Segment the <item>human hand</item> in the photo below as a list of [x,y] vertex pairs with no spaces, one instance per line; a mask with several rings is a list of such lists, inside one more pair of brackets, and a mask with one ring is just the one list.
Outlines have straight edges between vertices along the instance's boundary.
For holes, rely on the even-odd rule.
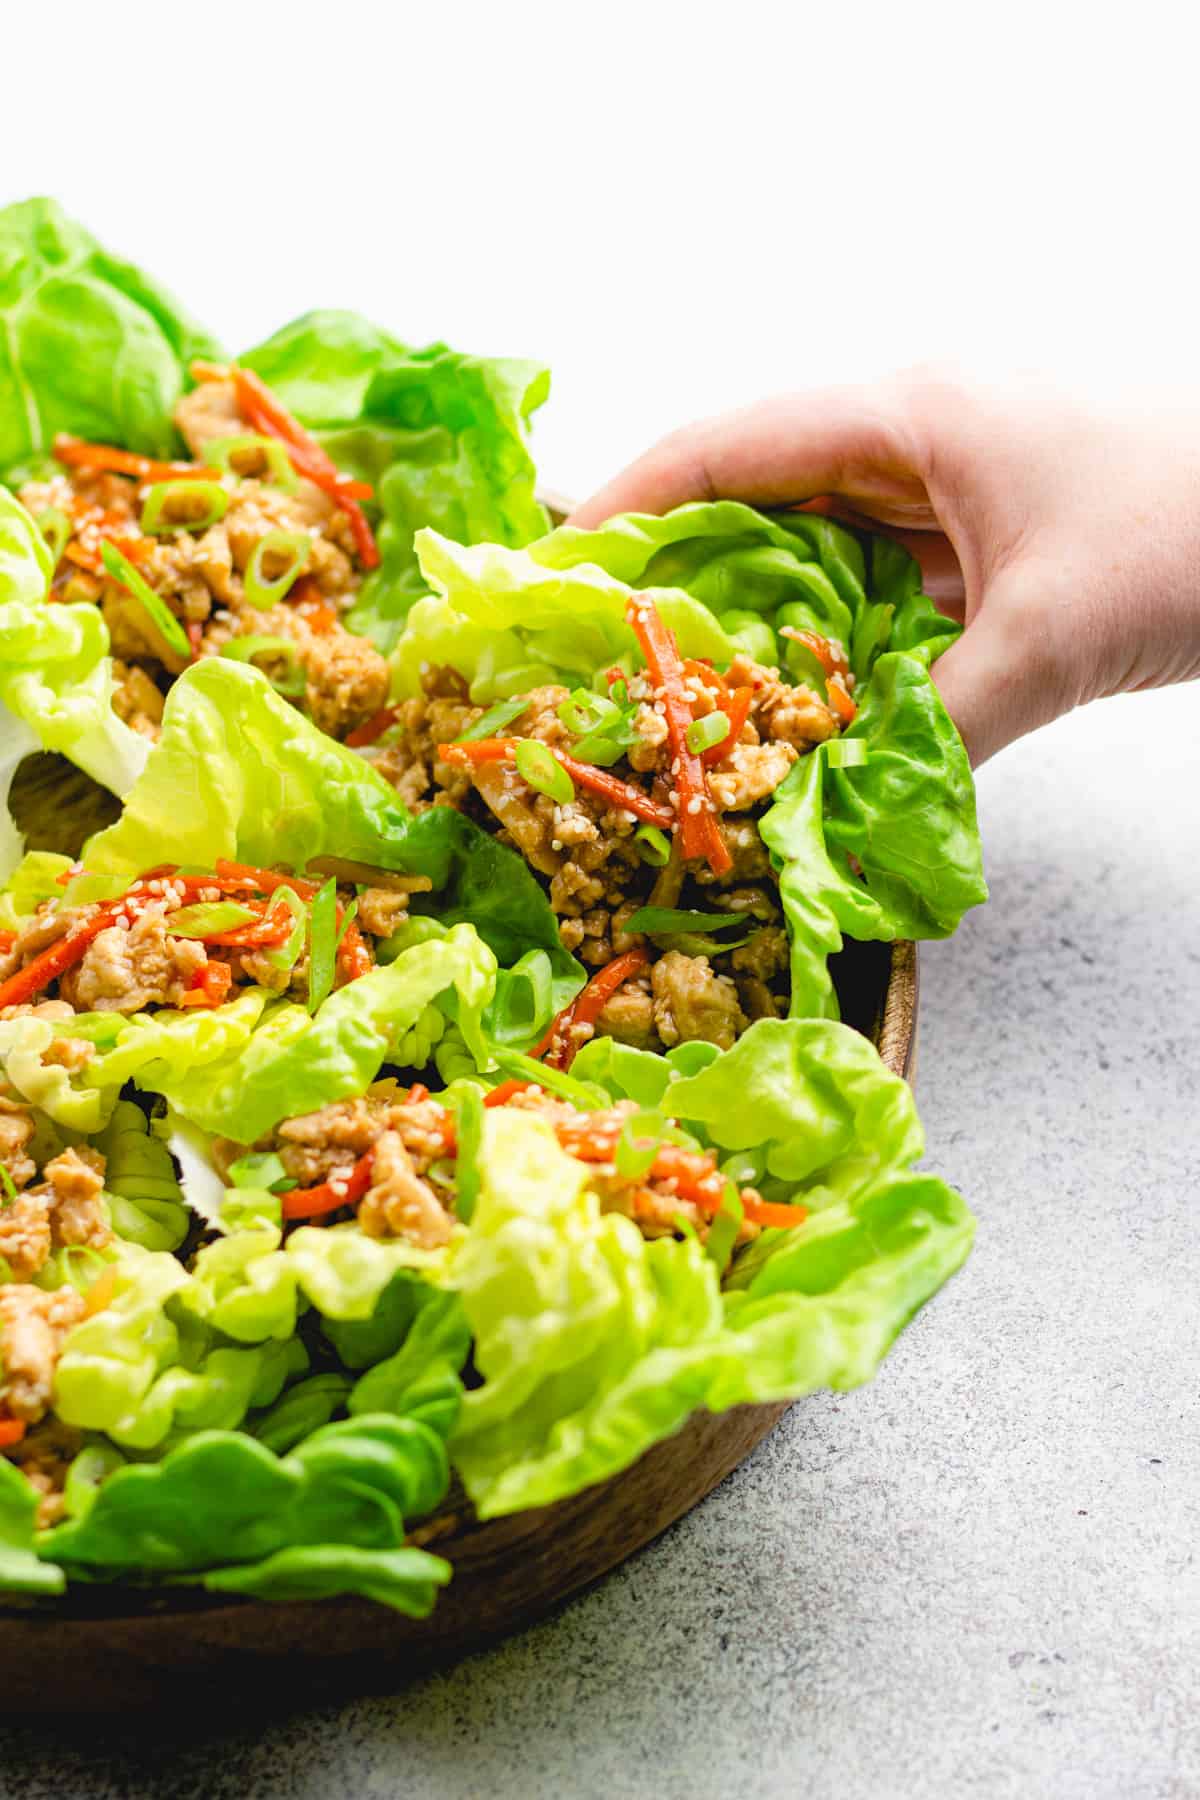
[[915,369],[874,385],[789,394],[685,427],[665,438],[574,512],[568,523],[590,527],[621,511],[663,512],[688,500],[736,499],[773,508],[811,501],[853,523],[882,524],[918,557],[931,599],[966,626],[963,636],[935,665],[935,680],[976,765],[1018,737],[1088,700],[1200,677],[1200,408],[1093,410],[1034,380],[994,386],[940,372]]

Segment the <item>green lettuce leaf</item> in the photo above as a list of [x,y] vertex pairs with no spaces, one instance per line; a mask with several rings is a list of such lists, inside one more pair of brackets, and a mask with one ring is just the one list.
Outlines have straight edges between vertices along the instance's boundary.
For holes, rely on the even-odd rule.
[[218,346],[146,274],[107,253],[51,199],[35,198],[0,210],[0,309],[6,325],[0,344],[0,472],[38,463],[60,430],[154,455],[170,454],[177,442],[171,417],[192,358],[218,355]]
[[[859,1035],[832,1021],[763,1021],[754,1024],[734,1049],[688,1074],[670,1066],[657,1104],[725,1156],[758,1160],[757,1186],[776,1202],[802,1203],[796,1227],[766,1230],[734,1260],[721,1292],[715,1266],[692,1239],[645,1242],[629,1220],[602,1212],[585,1167],[563,1155],[548,1128],[535,1118],[501,1108],[487,1115],[481,1186],[469,1230],[453,1254],[447,1280],[461,1293],[483,1385],[467,1392],[450,1448],[481,1517],[552,1502],[621,1470],[695,1411],[794,1397],[821,1386],[846,1387],[869,1379],[898,1331],[959,1265],[970,1247],[973,1222],[961,1199],[937,1179],[909,1173],[923,1143],[911,1093]],[[649,1070],[594,1043],[576,1058],[581,1076],[630,1077],[629,1091],[645,1100]]]
[[431,1511],[447,1490],[448,1464],[442,1439],[427,1425],[406,1417],[364,1415],[323,1427],[282,1458],[244,1433],[200,1431],[155,1463],[121,1467],[103,1484],[87,1514],[43,1535],[42,1551],[93,1576],[135,1572],[173,1575],[233,1566],[239,1573],[221,1585],[239,1589],[246,1581],[245,1567],[289,1549],[327,1547],[332,1559],[347,1549],[394,1551],[403,1547],[405,1519]]
[[[403,694],[419,693],[422,663],[441,663],[453,667],[469,681],[472,700],[485,705],[548,681],[589,684],[602,669],[637,652],[636,638],[624,619],[630,587],[600,567],[583,561],[559,571],[543,562],[543,549],[557,539],[557,532],[525,552],[487,544],[466,548],[425,530],[416,539],[422,573],[437,595],[414,605],[393,660],[396,687]],[[659,611],[674,630],[683,654],[729,662],[735,647],[707,607],[679,590],[655,594]]]
[[302,316],[242,358],[315,433],[340,467],[375,486],[381,566],[368,577],[348,621],[353,630],[370,635],[384,652],[391,649],[413,599],[426,592],[412,544],[416,530],[429,525],[462,543],[489,541],[517,547],[545,533],[547,516],[534,497],[534,467],[527,448],[529,418],[548,396],[548,372],[535,363],[463,355],[440,343],[414,350],[354,313],[324,310]]
[[[823,749],[799,760],[760,826],[780,873],[792,947],[792,1014],[837,1016],[828,959],[847,935],[866,940],[945,936],[986,895],[969,762],[928,670],[960,632],[921,591],[919,568],[901,547],[805,513],[766,516],[735,502],[684,505],[665,517],[625,514],[590,532],[563,526],[521,552],[462,549],[426,532],[417,542],[424,570],[438,594],[415,605],[393,658],[399,692],[416,692],[422,663],[447,663],[469,680],[473,699],[487,703],[547,680],[589,681],[633,645],[622,615],[631,589],[652,588],[684,651],[727,664],[737,647],[803,681],[811,673],[784,627],[811,630],[844,643],[855,674],[858,715],[845,737],[866,745],[865,763],[835,768]],[[715,627],[724,643],[701,641]]]
[[67,1581],[61,1568],[40,1558],[35,1547],[35,1519],[39,1496],[34,1488],[11,1462],[0,1457],[0,1591],[30,1594],[57,1594],[64,1590]]
[[131,1101],[118,1101],[105,1129],[94,1139],[95,1148],[105,1155],[105,1192],[113,1229],[121,1238],[135,1242],[147,1251],[171,1251],[177,1249],[187,1235],[189,1215],[167,1146],[150,1132],[147,1116]]
[[313,1017],[300,1005],[277,1005],[248,1039],[226,1056],[180,1071],[157,1061],[134,1072],[139,1085],[165,1096],[176,1115],[242,1143],[252,1144],[281,1120],[363,1092],[386,1059],[405,1066],[423,1066],[446,1025],[436,1003],[447,991],[453,992],[456,1022],[483,1062],[487,1060],[479,1020],[495,985],[495,958],[469,925],[461,924],[442,937],[423,942],[330,995]]
[[72,858],[41,850],[26,853],[12,872],[0,897],[0,929],[19,930],[26,919],[35,912],[39,904],[48,899],[61,899],[64,884],[57,879],[72,867]]
[[161,737],[116,823],[90,840],[83,862],[90,875],[129,879],[168,856],[183,864],[210,868],[219,857],[303,869],[311,859],[332,855],[386,869],[430,876],[434,891],[414,898],[413,914],[427,913],[446,927],[469,921],[505,969],[533,949],[549,958],[551,979],[540,1010],[503,1030],[491,1010],[487,1026],[504,1041],[533,1042],[583,983],[583,969],[562,947],[550,903],[522,858],[450,808],[439,808],[411,818],[393,791],[360,756],[324,735],[280,698],[263,676],[249,667],[210,657],[189,669],[174,685],[166,703]]
[[20,838],[6,808],[10,786],[21,759],[38,748],[63,752],[94,778],[119,795],[126,794],[145,762],[149,744],[120,720],[112,709],[112,676],[107,629],[96,606],[44,604],[51,571],[48,549],[29,515],[7,489],[0,487],[0,793],[4,822],[0,827],[0,879],[5,879],[20,858]]
[[432,1612],[438,1589],[448,1584],[452,1574],[451,1564],[417,1547],[382,1549],[332,1543],[315,1546],[297,1546],[279,1551],[257,1563],[231,1566],[205,1573],[202,1584],[210,1591],[231,1592],[274,1602],[323,1599],[357,1594],[408,1616],[423,1619]]

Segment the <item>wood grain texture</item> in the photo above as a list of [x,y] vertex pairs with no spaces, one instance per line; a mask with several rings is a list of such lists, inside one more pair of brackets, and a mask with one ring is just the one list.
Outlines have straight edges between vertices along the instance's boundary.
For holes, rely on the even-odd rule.
[[[451,1494],[429,1547],[450,1559],[456,1573],[428,1621],[413,1622],[368,1602],[353,1599],[286,1606],[122,1585],[74,1588],[62,1599],[0,1606],[0,1712],[100,1712],[195,1703],[196,1694],[230,1700],[286,1693],[290,1700],[391,1686],[533,1620],[640,1549],[707,1495],[759,1443],[788,1408],[776,1405],[694,1415],[676,1436],[652,1448],[628,1471],[552,1507],[480,1524],[460,1492]],[[833,962],[843,1018],[874,1039],[888,1068],[911,1080],[915,1055],[918,977],[915,945],[850,945]],[[61,757],[38,755],[22,765],[14,785],[14,810],[31,846],[77,852],[86,836],[114,818],[118,804]]]

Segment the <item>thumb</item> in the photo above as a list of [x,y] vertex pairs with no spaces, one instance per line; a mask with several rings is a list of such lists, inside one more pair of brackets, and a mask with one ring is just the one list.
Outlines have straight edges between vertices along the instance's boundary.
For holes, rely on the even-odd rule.
[[931,673],[947,710],[962,736],[972,764],[975,768],[1013,741],[1057,717],[1074,703],[1067,695],[1052,649],[1051,636],[1044,619],[1006,603],[1002,594],[993,591],[961,637],[935,664]]

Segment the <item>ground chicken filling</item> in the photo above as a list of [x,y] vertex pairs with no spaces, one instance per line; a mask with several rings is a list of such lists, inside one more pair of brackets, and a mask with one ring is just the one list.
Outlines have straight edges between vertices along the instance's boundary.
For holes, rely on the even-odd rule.
[[[456,1115],[419,1084],[408,1089],[389,1078],[375,1083],[365,1094],[285,1121],[251,1148],[277,1156],[284,1177],[277,1183],[285,1223],[355,1216],[362,1231],[373,1238],[402,1238],[422,1250],[435,1251],[450,1241],[455,1224],[459,1177]],[[718,1170],[714,1153],[666,1141],[646,1147],[634,1166],[622,1163],[620,1149],[626,1125],[639,1110],[631,1100],[597,1112],[584,1112],[527,1081],[507,1081],[486,1096],[484,1106],[508,1105],[546,1120],[566,1152],[588,1165],[589,1182],[605,1212],[619,1212],[634,1221],[647,1239],[691,1230],[705,1242],[732,1189],[742,1205],[734,1243],[740,1245],[754,1239],[765,1225],[793,1225],[804,1219],[802,1208],[769,1204],[752,1188],[735,1189]],[[218,1166],[226,1175],[250,1147],[219,1139],[214,1148]]]
[[[231,377],[221,372],[179,400],[175,421],[196,463],[162,465],[107,447],[62,438],[55,443],[65,471],[21,487],[19,497],[44,530],[57,558],[50,598],[97,603],[109,629],[114,665],[114,708],[135,731],[156,739],[168,685],[191,661],[214,655],[248,657],[323,730],[340,739],[352,734],[386,705],[389,666],[369,641],[347,630],[341,616],[353,605],[366,565],[354,519],[324,487],[264,448],[264,436],[250,430],[257,417]],[[104,561],[104,544],[115,546],[170,614],[166,628],[130,585],[116,578]],[[230,443],[221,468],[206,468],[205,456]]]
[[[623,752],[599,771],[587,769],[574,754],[581,740],[569,727],[577,697],[561,686],[541,686],[527,694],[525,711],[503,724],[503,738],[458,742],[478,728],[485,709],[470,702],[466,681],[448,667],[426,668],[422,695],[399,704],[393,727],[369,756],[413,810],[448,804],[468,813],[519,851],[544,882],[565,946],[594,971],[636,951],[636,964],[594,1018],[574,1021],[572,1050],[596,1032],[655,1052],[698,1039],[728,1049],[753,1020],[786,1014],[789,946],[772,865],[757,823],[797,759],[837,734],[855,715],[842,646],[814,638],[828,672],[828,699],[739,653],[723,674],[695,661],[685,664],[686,715],[703,739],[707,719],[730,727],[704,754],[705,798],[681,799],[679,764],[662,689],[647,671],[616,687],[622,701]],[[518,768],[515,747],[531,739],[569,767],[571,796],[539,790]],[[681,840],[681,807],[710,806],[721,859],[689,856]],[[629,921],[645,907],[711,915],[693,929],[668,933],[631,929]]]
[[108,1207],[103,1195],[105,1164],[103,1156],[87,1145],[69,1146],[43,1156],[38,1153],[36,1122],[28,1106],[0,1094],[0,1169],[4,1186],[0,1210],[0,1267],[6,1276],[0,1288],[0,1443],[22,1468],[39,1493],[38,1525],[49,1526],[61,1516],[62,1480],[80,1439],[47,1416],[52,1405],[55,1372],[67,1333],[87,1314],[88,1302],[71,1285],[45,1289],[35,1284],[55,1252],[72,1249],[92,1254],[106,1250],[113,1240]]
[[[29,1014],[50,1022],[54,1035],[42,1059],[78,1071],[97,1053],[94,1037],[71,1034],[76,1015],[133,1014],[157,1007],[186,1009],[218,1006],[249,985],[312,1000],[315,911],[321,880],[223,862],[211,875],[185,875],[169,870],[140,878],[117,901],[68,906],[57,900],[44,901],[17,931],[0,932],[0,1020]],[[376,945],[396,932],[407,918],[411,893],[429,888],[428,878],[395,876],[374,871],[378,886],[338,884],[335,872],[325,879],[336,886],[326,919],[329,992],[376,967]]]

